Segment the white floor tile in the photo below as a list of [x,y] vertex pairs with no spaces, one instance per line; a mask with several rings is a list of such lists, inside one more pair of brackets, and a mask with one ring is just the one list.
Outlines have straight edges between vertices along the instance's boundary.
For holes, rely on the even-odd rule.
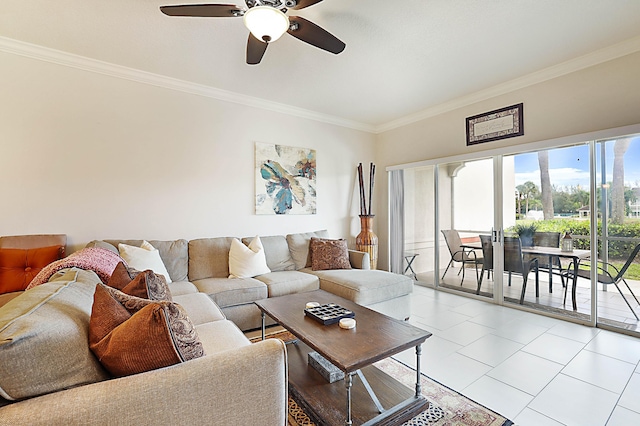
[[494,367],[501,363],[522,348],[522,344],[491,334],[489,334],[464,347],[457,352],[461,354]]
[[561,337],[545,333],[537,338],[529,344],[524,347],[523,351],[545,358],[558,363],[564,364],[568,363],[571,359],[577,355],[584,346],[582,343]]
[[619,406],[617,406],[614,410],[609,420],[606,424],[606,426],[623,426],[640,425],[640,413],[635,412]]
[[432,329],[445,330],[466,321],[471,317],[449,311],[450,312],[435,312],[417,317],[412,322],[416,324],[422,324],[428,330]]
[[636,412],[636,413],[640,413],[640,373],[634,373],[623,392],[619,401],[618,404],[623,407]]
[[[421,362],[421,368],[432,363],[443,359],[462,348],[462,346],[433,335],[425,341],[426,342],[422,345]],[[416,357],[415,348],[411,348],[392,357],[414,368],[416,365]]]
[[564,322],[549,329],[548,333],[578,341],[587,344],[602,330],[596,328],[565,322]]
[[[425,342],[421,359],[422,370],[431,377],[510,418],[519,426],[602,425],[640,425],[640,339],[543,316],[427,288],[416,286],[412,299],[412,323],[432,332],[433,336]],[[415,353],[413,349],[399,354],[395,358],[415,367]],[[584,297],[585,306],[589,309],[589,297]]]
[[502,308],[502,309],[492,312],[473,317],[470,321],[478,324],[494,328],[498,328],[513,321],[518,319],[522,314],[521,312],[512,309],[506,308]]
[[518,320],[501,326],[491,333],[504,338],[506,338],[525,345],[533,341],[533,340],[547,331],[547,327],[538,326],[522,320]]
[[525,408],[513,421],[518,426],[563,426],[563,424],[556,421],[548,417],[529,408]]
[[490,303],[474,300],[470,299],[469,303],[464,304],[452,309],[452,311],[458,313],[466,315],[472,317],[481,315],[493,312],[499,307]]
[[616,393],[620,395],[634,373],[635,365],[593,352],[585,350],[577,354],[573,359],[562,371],[562,373],[603,388]]
[[533,398],[532,396],[492,378],[485,376],[463,389],[462,393],[477,402],[511,419],[518,415],[527,405]]
[[482,337],[491,333],[495,329],[488,327],[467,321],[467,322],[462,323],[443,331],[435,333],[440,337],[463,346],[465,346],[477,340]]
[[603,330],[586,346],[586,349],[600,354],[605,355],[624,361],[636,364],[640,361],[640,339],[638,338],[623,335]]
[[617,401],[618,395],[614,393],[565,375],[560,374],[529,404],[529,408],[568,426],[601,426],[605,424],[613,410]]
[[545,386],[553,380],[563,367],[562,365],[528,353],[520,351],[515,354],[492,370],[487,375],[518,389],[534,396],[538,394]]
[[445,358],[424,366],[423,371],[430,377],[456,390],[460,391],[481,377],[489,371],[492,367],[457,353],[454,353]]

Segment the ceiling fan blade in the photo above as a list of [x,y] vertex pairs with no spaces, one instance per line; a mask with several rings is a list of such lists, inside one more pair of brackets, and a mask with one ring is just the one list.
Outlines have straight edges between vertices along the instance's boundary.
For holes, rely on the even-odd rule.
[[161,6],[160,9],[163,14],[170,16],[206,17],[233,17],[240,16],[242,9],[235,5],[227,4],[201,4],[197,5],[181,5]]
[[295,6],[289,8],[292,9],[297,10],[305,8],[313,5],[322,1],[323,0],[297,0]]
[[340,40],[322,28],[311,22],[303,18],[295,16],[289,18],[291,25],[290,29],[286,32],[300,40],[327,51],[336,54],[340,53],[345,49],[346,45]]
[[253,34],[249,33],[249,37],[247,42],[246,59],[247,64],[251,65],[255,65],[260,63],[268,46],[268,43],[263,42],[256,38]]

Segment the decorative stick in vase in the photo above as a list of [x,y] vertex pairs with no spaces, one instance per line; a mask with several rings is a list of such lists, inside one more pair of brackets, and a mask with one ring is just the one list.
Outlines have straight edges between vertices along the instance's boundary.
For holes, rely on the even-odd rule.
[[366,212],[366,204],[364,187],[363,172],[362,163],[359,163],[358,167],[358,171],[360,199],[360,214],[365,216]]
[[375,164],[371,163],[370,164],[370,176],[369,197],[369,204],[368,215],[371,216],[372,214],[372,210],[373,190],[374,186],[375,170]]

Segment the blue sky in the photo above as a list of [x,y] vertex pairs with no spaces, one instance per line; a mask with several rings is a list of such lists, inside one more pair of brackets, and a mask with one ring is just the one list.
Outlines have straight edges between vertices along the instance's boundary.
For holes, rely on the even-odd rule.
[[[584,188],[588,188],[589,182],[589,145],[581,145],[572,147],[549,150],[549,166],[552,185],[563,187],[568,187],[580,185]],[[529,180],[540,186],[539,168],[537,152],[515,155],[515,180],[516,186]],[[640,137],[634,137],[625,155],[625,182],[627,186],[640,187]],[[611,181],[612,177],[613,156],[613,141],[606,142],[607,181]],[[598,183],[600,180],[600,144],[597,145]]]

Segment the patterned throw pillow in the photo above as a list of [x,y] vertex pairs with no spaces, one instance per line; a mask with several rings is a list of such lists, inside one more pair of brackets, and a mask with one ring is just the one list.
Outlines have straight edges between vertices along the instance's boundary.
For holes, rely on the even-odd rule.
[[180,305],[167,301],[153,301],[128,295],[118,290],[99,283],[96,288],[89,326],[89,347],[105,369],[114,376],[120,377],[161,368],[204,356],[204,350],[194,325]]
[[123,262],[119,262],[114,270],[107,284],[109,286],[119,290],[129,295],[146,299],[172,301],[172,296],[169,288],[163,275],[154,273],[151,269],[141,272],[125,266]]
[[64,251],[64,246],[52,246],[47,247],[24,249],[0,248],[0,294],[24,290],[38,273],[45,267],[51,263],[62,258]]
[[319,270],[346,269],[352,269],[350,264],[347,244],[345,239],[332,240],[330,239],[311,238],[310,244],[311,262],[312,270],[316,271]]

